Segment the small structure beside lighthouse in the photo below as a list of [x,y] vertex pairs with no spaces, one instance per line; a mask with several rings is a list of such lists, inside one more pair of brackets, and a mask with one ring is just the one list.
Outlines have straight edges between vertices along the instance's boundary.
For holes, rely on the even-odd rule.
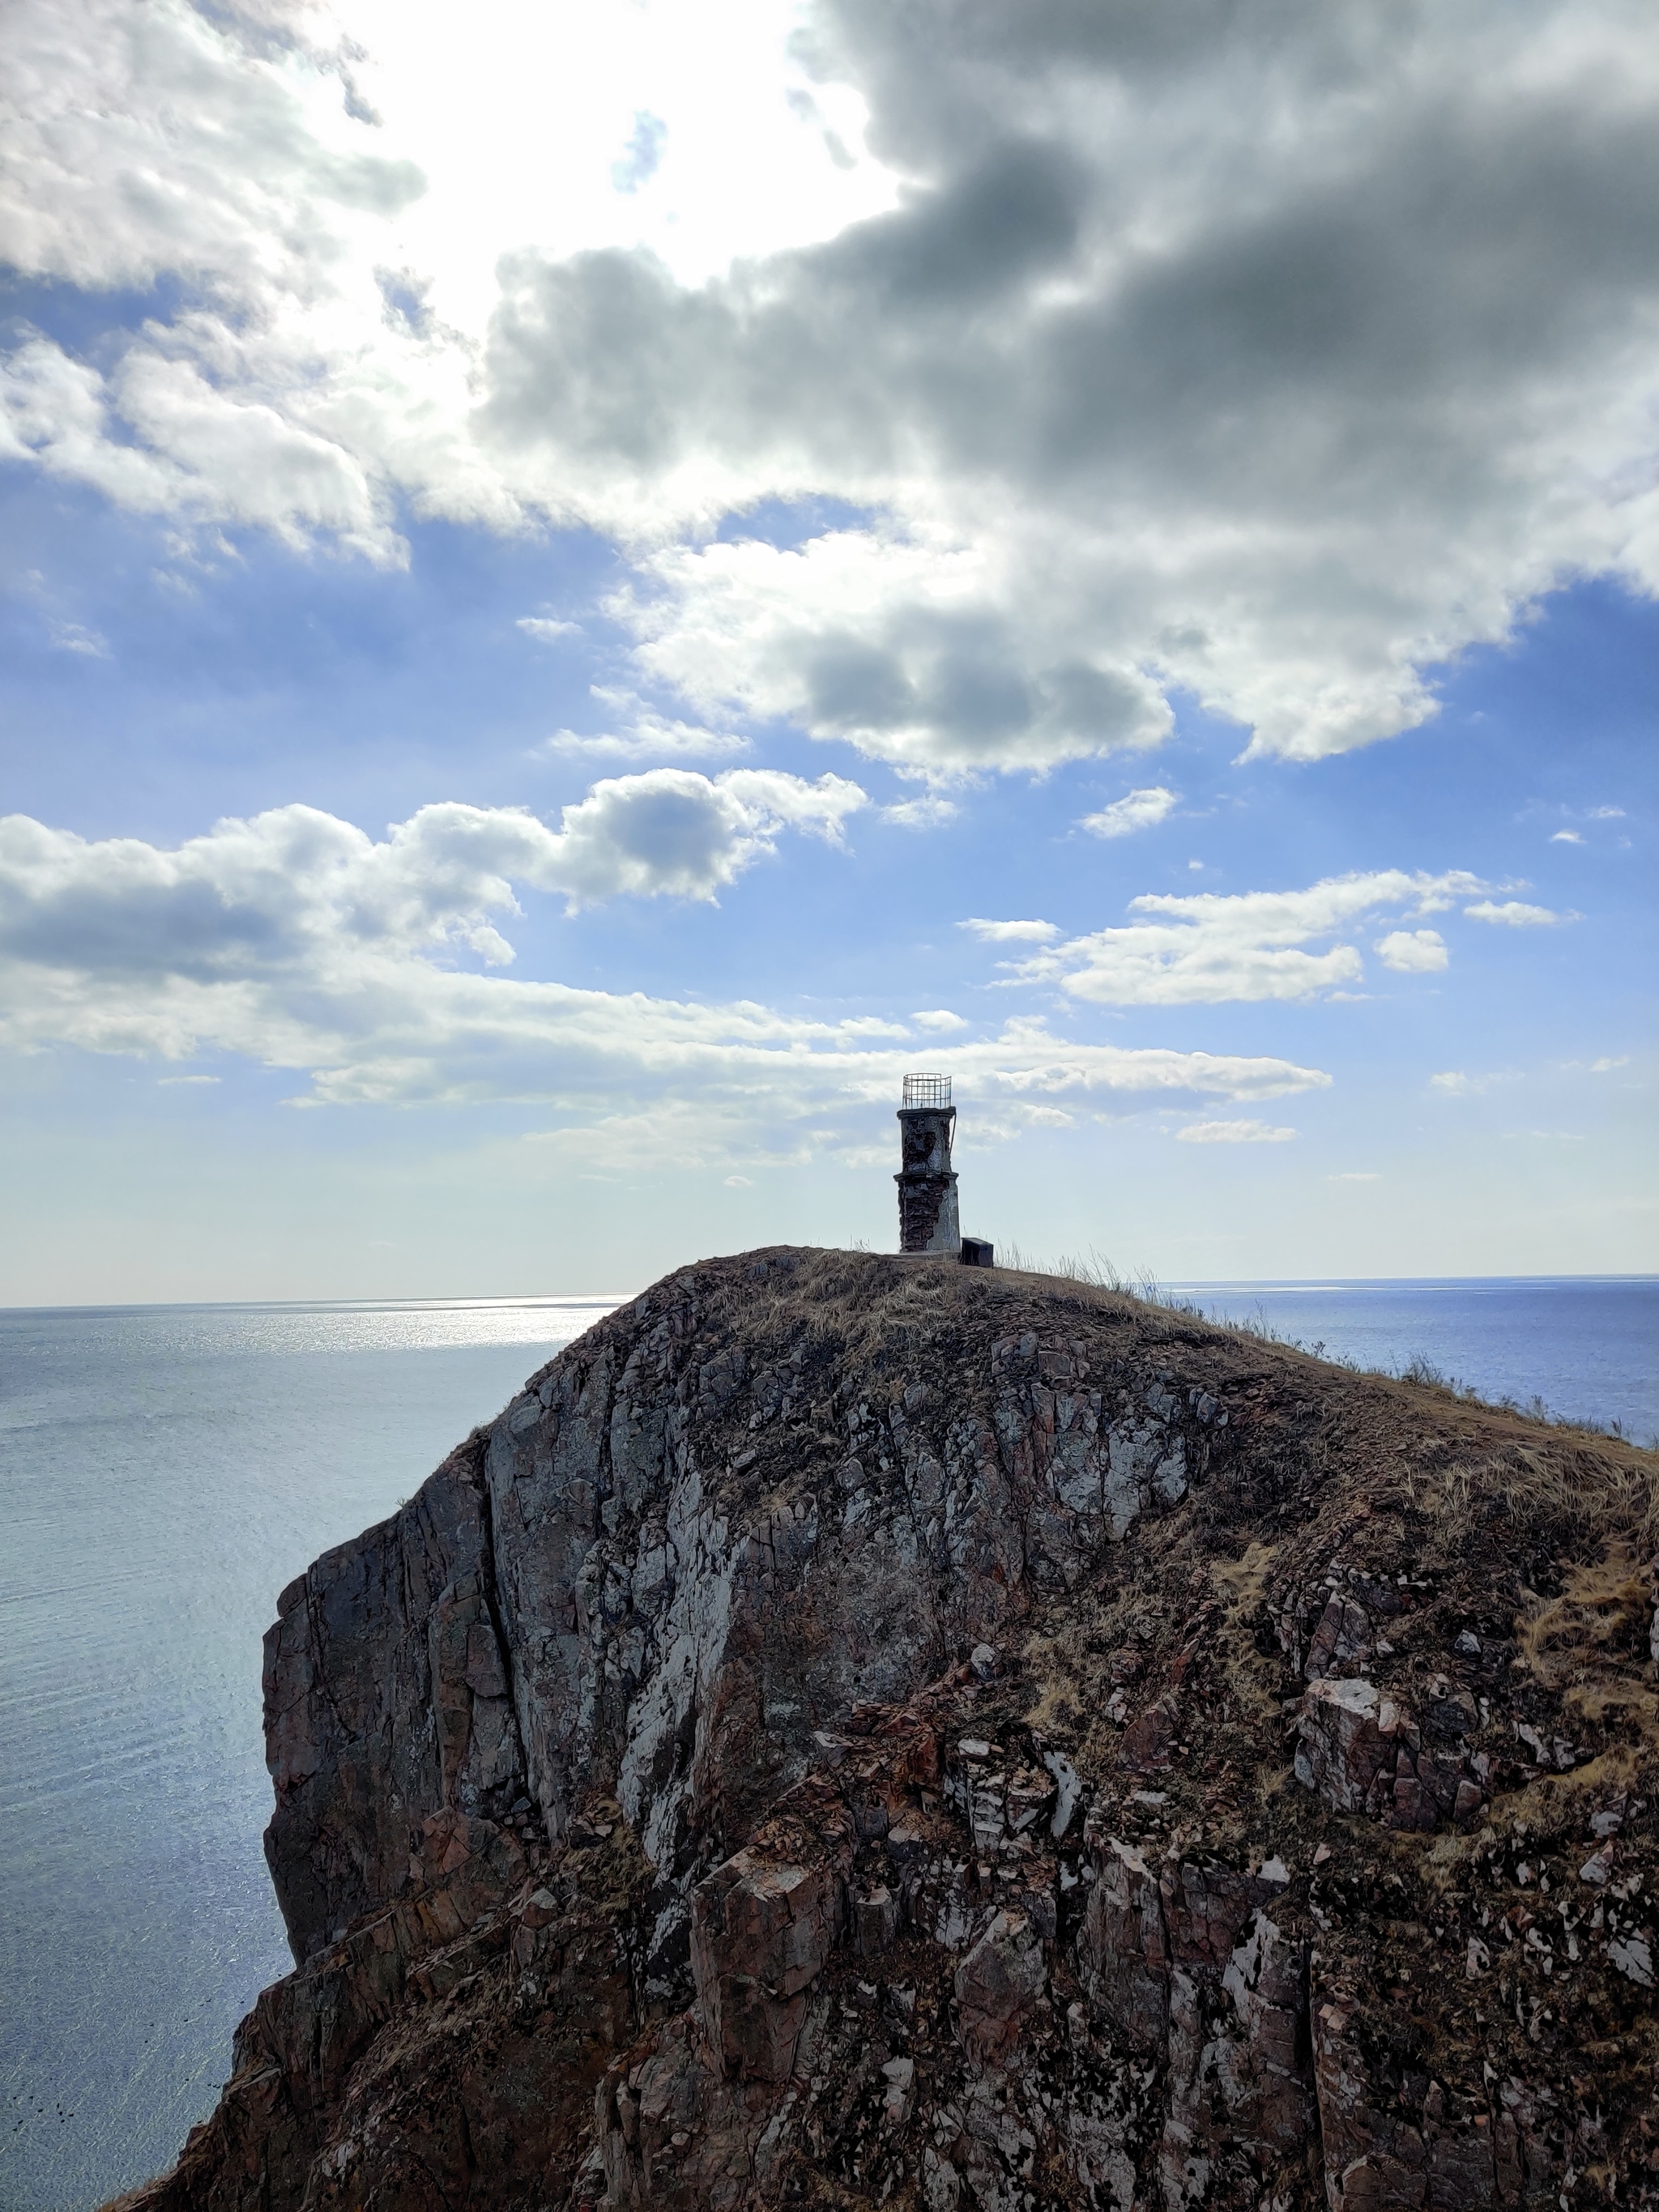
[[993,1265],[993,1248],[982,1239],[963,1238],[960,1231],[957,1176],[951,1163],[956,1115],[949,1076],[906,1074],[899,1111],[902,1168],[896,1176],[902,1252],[959,1260],[969,1265]]

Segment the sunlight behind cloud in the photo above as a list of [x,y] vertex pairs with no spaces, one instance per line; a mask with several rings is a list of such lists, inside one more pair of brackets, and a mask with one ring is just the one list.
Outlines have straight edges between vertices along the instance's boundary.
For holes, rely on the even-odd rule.
[[[1574,574],[1659,583],[1650,326],[1659,297],[1649,245],[1659,212],[1659,76],[1645,16],[1617,0],[1483,1],[1404,19],[1379,43],[1355,13],[1292,2],[1281,21],[1200,0],[1180,40],[1144,40],[1110,10],[1079,41],[1054,11],[946,10],[950,33],[852,1],[483,1],[466,15],[382,0],[210,13],[171,0],[20,0],[8,22],[13,88],[0,208],[21,273],[96,294],[163,285],[153,314],[84,343],[21,331],[0,380],[6,453],[137,512],[403,560],[402,511],[499,531],[567,523],[611,535],[633,569],[610,602],[645,677],[678,689],[695,714],[780,717],[935,780],[1055,765],[1164,743],[1175,688],[1247,729],[1247,750],[1309,760],[1381,739],[1435,714],[1434,670]],[[814,497],[860,514],[793,548],[710,540],[723,515]],[[1479,282],[1525,238],[1528,282],[1518,290]]]
[[413,258],[437,272],[437,310],[477,331],[494,303],[489,279],[498,254],[530,246],[555,258],[610,245],[648,246],[685,283],[701,283],[740,255],[764,254],[818,240],[893,204],[896,180],[864,150],[865,102],[851,87],[811,83],[791,49],[806,11],[791,0],[723,0],[717,17],[675,0],[482,0],[468,9],[464,52],[457,54],[453,13],[433,0],[342,0],[338,21],[368,52],[360,71],[393,141],[422,161],[432,189],[401,234]]

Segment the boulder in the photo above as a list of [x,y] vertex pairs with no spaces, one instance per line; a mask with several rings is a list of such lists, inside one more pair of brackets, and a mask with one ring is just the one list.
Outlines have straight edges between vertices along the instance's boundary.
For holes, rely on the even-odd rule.
[[1006,2063],[1018,2039],[1024,2017],[1042,1996],[1048,1984],[1042,1942],[1028,1917],[1000,1911],[956,1971],[952,1985],[958,2009],[958,2028],[964,2051],[981,2066]]
[[841,1884],[830,1869],[764,1863],[747,1851],[735,1855],[693,1892],[691,1959],[702,2027],[710,2045],[727,2073],[745,2079],[776,2083],[788,2079],[806,2008],[803,1992],[821,1971],[841,1930]]

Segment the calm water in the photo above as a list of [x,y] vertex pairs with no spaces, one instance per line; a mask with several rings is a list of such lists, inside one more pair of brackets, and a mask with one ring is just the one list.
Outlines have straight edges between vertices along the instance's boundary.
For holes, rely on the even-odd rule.
[[260,1988],[291,1966],[261,1853],[270,1797],[260,1734],[260,1644],[279,1589],[319,1552],[386,1515],[477,1422],[492,1417],[539,1364],[608,1310],[612,1300],[0,1312],[0,2037],[3,2038],[0,2202],[10,2212],[77,2212],[170,2165],[187,2128],[210,2109],[228,2069],[231,2032]]
[[1659,1277],[1571,1278],[1188,1284],[1172,1287],[1212,1316],[1265,1326],[1328,1357],[1395,1372],[1420,1359],[1483,1395],[1531,1407],[1540,1399],[1553,1418],[1619,1423],[1632,1440],[1651,1448],[1659,1434]]
[[[280,1588],[321,1550],[383,1516],[550,1353],[609,1309],[611,1301],[535,1301],[0,1313],[0,1802],[5,2109],[0,2200],[9,2212],[79,2212],[169,2164],[187,2127],[210,2110],[227,2069],[232,2029],[259,1988],[289,1965],[259,1845],[270,1801],[260,1736],[259,1644]],[[1659,1430],[1659,1279],[1185,1285],[1194,1302],[1372,1365],[1400,1366],[1419,1356],[1488,1393],[1543,1400],[1559,1413],[1618,1419],[1644,1442]]]

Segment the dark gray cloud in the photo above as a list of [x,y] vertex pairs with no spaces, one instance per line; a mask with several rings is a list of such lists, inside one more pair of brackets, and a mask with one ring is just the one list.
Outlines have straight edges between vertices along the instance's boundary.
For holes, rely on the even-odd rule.
[[514,258],[504,271],[504,299],[493,326],[484,427],[512,453],[538,444],[659,470],[712,448],[738,467],[802,450],[819,471],[884,471],[896,466],[911,440],[936,443],[957,413],[961,447],[984,447],[994,406],[996,330],[1039,283],[1063,272],[1076,254],[1090,189],[1089,173],[1067,149],[1023,142],[984,149],[965,173],[935,188],[914,191],[898,212],[854,226],[826,245],[741,266],[723,282],[695,290],[681,287],[649,252],[605,250],[551,264],[531,254]]
[[[14,101],[0,208],[20,268],[91,289],[185,274],[198,304],[82,362],[37,335],[0,358],[0,453],[202,530],[240,523],[401,561],[398,502],[495,528],[543,514],[605,530],[635,556],[634,582],[611,610],[635,628],[641,670],[696,708],[684,726],[781,715],[933,777],[1156,744],[1175,685],[1249,727],[1257,750],[1311,757],[1387,735],[1432,713],[1431,670],[1569,575],[1599,572],[1659,589],[1659,58],[1648,0],[818,0],[800,41],[819,86],[777,86],[780,102],[852,129],[859,100],[896,195],[887,212],[689,283],[645,250],[508,251],[540,218],[533,204],[486,210],[498,299],[437,266],[463,234],[453,147],[416,139],[435,181],[381,134],[323,129],[314,93],[340,87],[326,55],[274,71],[181,0],[17,0]],[[701,270],[732,220],[720,197],[674,205],[676,153],[699,120],[662,89],[673,137],[645,109],[589,238],[614,237],[618,204],[664,241],[698,230]],[[712,543],[720,519],[776,500],[829,502],[866,518],[783,553]],[[798,212],[763,234],[804,236],[836,219],[814,183],[799,204],[757,153],[748,191]]]
[[[775,490],[822,490],[887,508],[893,528],[868,537],[872,611],[856,620],[811,561],[751,579],[770,613],[738,619],[728,571],[682,562],[672,574],[690,637],[720,599],[731,665],[724,695],[926,767],[1030,763],[1122,741],[1123,721],[1062,695],[1173,678],[1255,727],[1265,747],[1314,754],[1383,735],[1430,710],[1419,670],[1474,637],[1501,635],[1518,604],[1582,566],[1643,574],[1642,516],[1607,483],[1651,456],[1652,333],[1659,295],[1659,93],[1638,11],[1621,8],[1135,7],[878,6],[842,0],[819,19],[820,67],[853,75],[871,98],[873,143],[914,180],[893,212],[689,290],[642,252],[514,262],[492,335],[483,427],[497,450],[569,487],[628,481],[635,506],[668,517]],[[979,556],[980,589],[939,595],[895,577],[898,541]],[[660,606],[640,602],[656,670],[707,705],[720,695]],[[943,641],[946,615],[973,650]],[[793,624],[775,606],[795,586]]]

